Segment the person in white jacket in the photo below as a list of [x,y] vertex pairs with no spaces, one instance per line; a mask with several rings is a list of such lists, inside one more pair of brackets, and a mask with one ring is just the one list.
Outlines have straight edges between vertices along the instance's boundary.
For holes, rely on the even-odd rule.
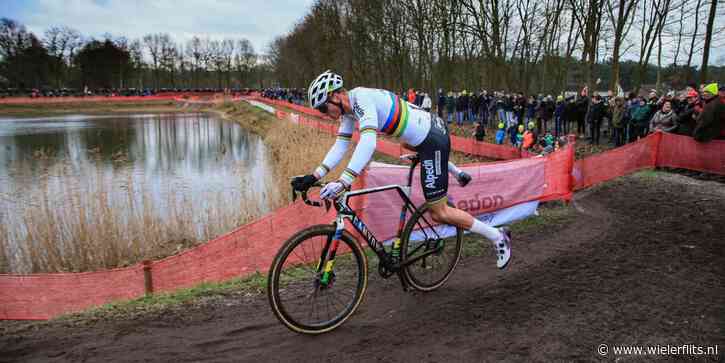
[[430,112],[432,107],[432,101],[428,94],[426,93],[424,93],[424,97],[422,103],[422,107],[425,111]]

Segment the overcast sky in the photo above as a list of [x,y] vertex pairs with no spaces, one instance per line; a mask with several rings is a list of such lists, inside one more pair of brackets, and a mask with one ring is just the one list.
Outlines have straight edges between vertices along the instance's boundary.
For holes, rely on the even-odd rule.
[[0,17],[7,17],[21,22],[31,31],[40,36],[49,27],[55,25],[66,25],[76,29],[86,36],[100,37],[106,33],[131,38],[139,38],[148,33],[168,33],[178,41],[184,42],[195,35],[204,36],[214,39],[230,38],[234,39],[247,38],[252,42],[257,52],[266,53],[268,45],[274,38],[287,32],[306,14],[313,0],[138,0],[0,0]]
[[[246,38],[250,40],[258,53],[267,53],[268,46],[275,37],[287,33],[307,12],[314,0],[0,0],[0,17],[8,17],[22,23],[39,36],[48,28],[55,25],[67,25],[80,31],[83,35],[99,38],[108,33],[133,39],[151,33],[168,33],[178,42],[184,43],[194,35],[216,39],[229,38],[233,39]],[[715,34],[716,40],[711,49],[711,65],[725,65],[725,51],[723,34]],[[664,44],[664,64],[671,62],[672,44]],[[623,59],[636,59],[638,50],[635,46],[629,53],[623,55]],[[715,28],[722,28],[725,24],[724,16],[717,16]],[[628,39],[638,39],[637,29],[632,28]],[[693,64],[699,65],[701,58],[701,52],[695,56]],[[656,63],[656,52],[649,63]]]

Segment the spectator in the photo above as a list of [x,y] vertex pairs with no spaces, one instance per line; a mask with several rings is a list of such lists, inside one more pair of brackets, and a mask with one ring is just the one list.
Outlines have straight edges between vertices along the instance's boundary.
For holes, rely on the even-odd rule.
[[587,113],[587,109],[589,102],[588,89],[589,88],[585,86],[580,93],[580,97],[575,103],[575,109],[574,117],[577,124],[577,133],[580,137],[584,137],[586,133],[585,120]]
[[649,131],[652,132],[659,131],[670,132],[674,131],[677,127],[677,117],[676,113],[672,109],[672,105],[671,101],[664,101],[661,109],[655,113],[650,121]]
[[456,101],[453,92],[449,91],[448,94],[446,101],[447,120],[448,124],[452,123],[456,107]]
[[615,146],[616,147],[623,146],[625,139],[624,124],[624,120],[626,109],[625,103],[623,97],[615,97],[613,101],[610,106],[611,110],[612,135],[611,139]]
[[635,108],[631,115],[632,132],[631,137],[631,141],[637,140],[639,138],[646,136],[648,130],[649,120],[650,111],[651,105],[645,102],[644,98],[639,98],[638,101],[639,106]]
[[563,95],[559,95],[557,98],[554,113],[555,128],[554,133],[555,137],[559,137],[561,135],[562,131],[566,132],[563,127],[564,119],[565,104]]
[[407,102],[411,104],[415,104],[415,100],[416,94],[415,92],[411,87],[407,92],[406,98]]
[[678,126],[676,133],[683,135],[691,136],[695,128],[696,121],[702,111],[702,105],[699,94],[694,88],[690,88],[686,96],[686,103],[682,112],[678,116],[677,122]]
[[590,143],[598,145],[599,143],[601,126],[602,120],[606,115],[606,109],[600,95],[596,94],[592,97],[592,102],[589,111],[587,115],[587,120],[590,126]]
[[549,120],[553,119],[553,114],[555,110],[555,106],[553,102],[553,98],[551,95],[547,95],[547,96],[540,105],[539,110],[539,118],[541,121],[541,127],[538,132],[543,135],[547,133],[548,129],[547,125]]
[[703,110],[697,119],[697,123],[693,132],[693,136],[696,141],[703,142],[708,142],[714,139],[725,139],[725,103],[721,97],[718,97],[718,86],[715,82],[704,87],[703,98],[705,103]]
[[524,124],[528,124],[529,122],[534,120],[536,116],[537,106],[538,108],[538,103],[534,98],[533,96],[530,96],[525,106],[525,117],[523,121]]
[[427,93],[423,93],[422,104],[422,108],[428,112],[430,112],[432,107],[432,101],[428,94]]
[[498,124],[498,131],[496,132],[495,139],[495,143],[500,145],[504,143],[506,135],[505,127],[505,123],[501,120]]
[[446,103],[446,99],[445,94],[444,94],[442,89],[439,88],[438,91],[437,109],[437,113],[439,118],[444,119],[443,111],[445,107]]
[[470,113],[469,118],[474,121],[478,119],[479,107],[480,109],[481,102],[481,98],[482,96],[480,90],[477,92],[472,92],[470,103]]
[[480,142],[484,141],[485,135],[485,127],[484,123],[481,121],[475,123],[476,128],[475,131],[475,139]]
[[421,91],[416,91],[415,93],[415,97],[414,104],[419,107],[423,107],[422,106],[423,95]]
[[459,104],[459,109],[458,107],[459,115],[459,125],[462,125],[463,122],[468,120],[469,110],[469,96],[466,90],[462,90],[458,100]]
[[523,124],[519,124],[517,128],[516,138],[516,142],[514,144],[515,147],[520,148],[522,147],[525,129]]
[[462,126],[465,107],[464,100],[465,90],[460,92],[456,100],[456,122],[458,126]]
[[537,138],[535,131],[536,125],[533,121],[529,121],[528,126],[528,130],[525,131],[523,135],[522,146],[523,150],[528,150],[533,148]]

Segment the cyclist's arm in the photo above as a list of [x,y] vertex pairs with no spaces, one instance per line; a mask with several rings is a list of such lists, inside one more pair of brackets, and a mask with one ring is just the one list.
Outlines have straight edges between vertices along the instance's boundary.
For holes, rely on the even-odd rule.
[[348,186],[352,185],[355,179],[371,159],[376,147],[376,139],[378,123],[376,109],[374,103],[370,100],[359,97],[353,107],[355,113],[355,117],[359,120],[360,134],[360,138],[349,163],[339,179]]
[[328,172],[336,167],[342,159],[349,146],[354,128],[354,118],[347,116],[343,116],[338,130],[337,137],[335,142],[320,165],[315,170],[314,175],[318,180],[325,176]]

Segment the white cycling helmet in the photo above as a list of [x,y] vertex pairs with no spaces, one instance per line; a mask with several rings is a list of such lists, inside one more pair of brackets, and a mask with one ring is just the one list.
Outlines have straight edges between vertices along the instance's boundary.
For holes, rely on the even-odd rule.
[[316,108],[325,103],[327,100],[328,93],[332,92],[343,87],[343,80],[340,75],[333,73],[329,70],[327,70],[316,78],[310,85],[308,89],[308,99],[312,108]]

